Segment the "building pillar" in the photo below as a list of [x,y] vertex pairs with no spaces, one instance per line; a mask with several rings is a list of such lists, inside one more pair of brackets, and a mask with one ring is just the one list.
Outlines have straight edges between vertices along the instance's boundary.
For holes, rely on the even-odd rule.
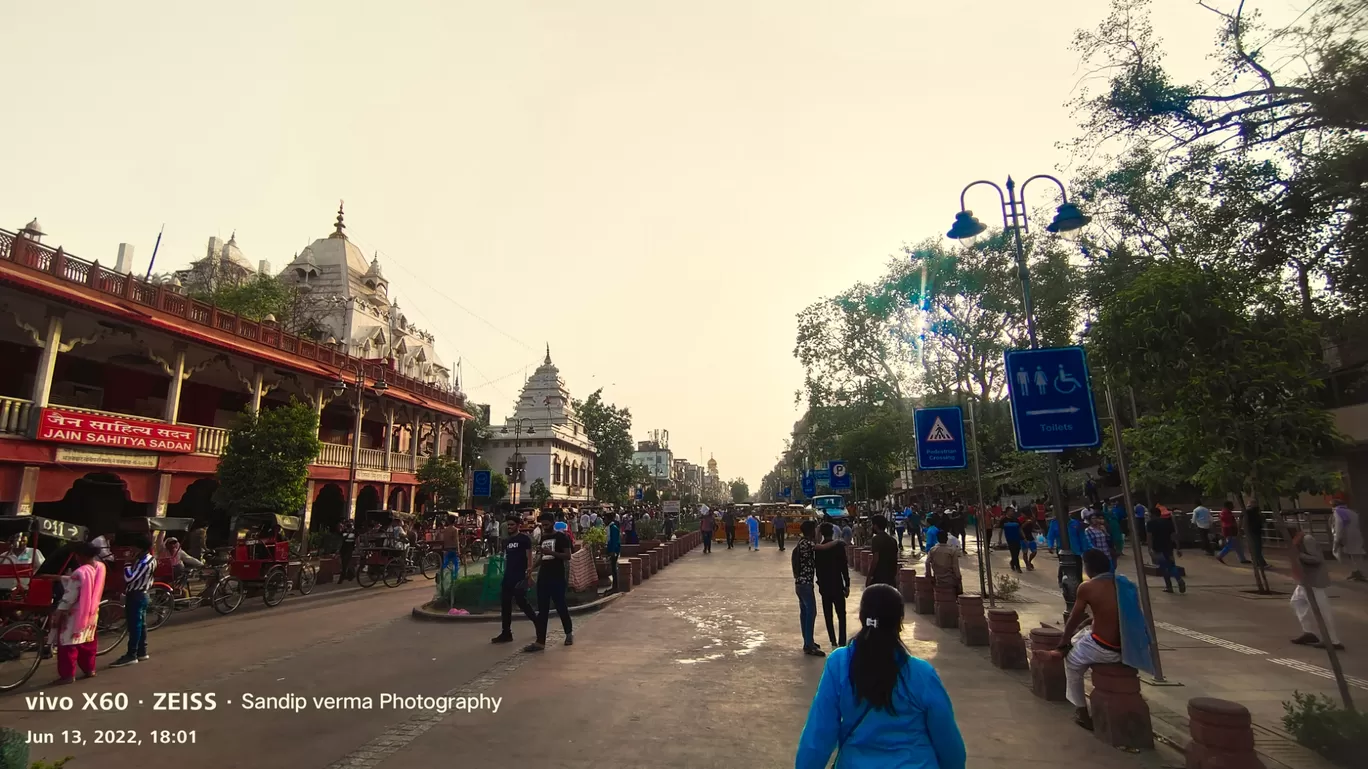
[[171,381],[168,388],[163,418],[168,424],[176,424],[178,420],[178,412],[183,382],[186,378],[185,367],[186,354],[184,345],[177,343],[175,347],[174,363],[171,368]]
[[169,497],[170,497],[172,481],[172,475],[168,473],[160,473],[158,480],[158,487],[157,498],[154,513],[155,517],[165,517],[170,503]]
[[354,520],[356,516],[358,485],[354,477],[356,468],[359,464],[359,453],[361,446],[361,439],[364,411],[364,402],[357,403],[352,432],[351,463],[352,467],[351,479],[349,483],[347,516],[348,520]]
[[254,416],[259,415],[264,392],[264,370],[259,366],[254,368],[254,373],[252,382],[253,386],[252,399],[250,403],[250,410]]
[[55,368],[55,363],[60,350],[63,325],[63,314],[61,310],[49,310],[47,317],[47,327],[42,344],[42,350],[35,375],[31,396],[32,405],[31,424],[32,433],[36,434],[40,411],[48,406]]
[[310,525],[315,496],[316,483],[314,479],[309,479],[306,484],[306,500],[303,512],[303,517],[301,529],[305,534],[305,541],[307,541],[307,535]]
[[456,455],[459,468],[464,469],[463,461],[464,455],[463,451],[464,445],[464,429],[465,419],[456,419],[457,431],[457,444]]
[[32,515],[40,470],[39,466],[24,466],[22,473],[21,482],[16,507],[16,514],[22,516]]
[[412,458],[412,471],[416,472],[419,468],[419,447],[422,423],[416,413],[411,422],[411,433],[410,450]]
[[394,409],[392,406],[386,409],[386,429],[384,441],[384,468],[388,471],[393,471],[391,455],[393,450],[393,439],[395,424],[395,418]]
[[389,498],[391,486],[389,482],[382,483],[382,490],[381,509],[389,510]]

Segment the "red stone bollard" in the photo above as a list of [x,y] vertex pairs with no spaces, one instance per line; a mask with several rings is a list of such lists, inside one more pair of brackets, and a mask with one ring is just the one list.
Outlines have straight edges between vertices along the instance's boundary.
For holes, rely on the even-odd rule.
[[1066,679],[1063,656],[1058,650],[1063,638],[1062,629],[1041,627],[1030,630],[1030,659],[1029,664],[1032,680],[1032,693],[1046,701],[1057,702],[1066,700]]
[[917,576],[914,581],[915,585],[915,609],[918,614],[929,615],[934,614],[934,593],[935,587],[934,578],[927,576]]
[[1140,692],[1140,683],[1136,669],[1120,664],[1092,665],[1093,688],[1090,700],[1090,712],[1093,719],[1095,736],[1111,746],[1135,749],[1153,749],[1154,745],[1150,711]]
[[1250,712],[1244,706],[1225,700],[1201,697],[1189,700],[1188,711],[1192,740],[1186,748],[1186,769],[1264,769],[1264,765],[1255,753]]
[[903,596],[905,602],[914,602],[915,598],[915,587],[916,569],[911,567],[902,567],[899,572],[899,589]]
[[950,580],[934,580],[933,603],[936,625],[942,628],[958,628],[959,612],[957,601],[957,584]]
[[619,592],[625,593],[632,591],[633,581],[630,559],[623,558],[619,557],[618,566],[618,578],[616,587]]
[[873,560],[873,555],[872,550],[866,548],[861,550],[861,559],[862,567],[860,571],[866,575],[870,572]]
[[631,572],[631,580],[633,585],[640,585],[643,579],[640,557],[631,557],[626,559]]
[[967,646],[985,646],[989,644],[989,632],[983,606],[983,601],[981,596],[967,594],[959,596],[957,601],[959,617],[960,640]]
[[1020,633],[1020,627],[1017,613],[1013,610],[1001,609],[992,609],[987,612],[988,618],[990,657],[993,665],[1002,669],[1025,669],[1029,667],[1023,638]]
[[851,544],[845,544],[847,562],[852,569],[858,571],[857,557],[856,555],[857,549]]

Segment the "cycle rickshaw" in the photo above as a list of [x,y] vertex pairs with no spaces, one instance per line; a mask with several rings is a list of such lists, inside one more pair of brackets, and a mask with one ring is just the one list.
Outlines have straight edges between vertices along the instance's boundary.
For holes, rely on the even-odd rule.
[[308,565],[292,557],[290,539],[301,528],[298,517],[269,512],[239,514],[232,523],[237,535],[227,576],[220,579],[218,589],[223,595],[212,598],[211,605],[222,614],[230,613],[238,608],[248,593],[261,594],[265,604],[270,607],[279,605],[291,589],[291,571],[297,572],[301,594],[306,594],[312,591],[317,574]]
[[[0,578],[13,581],[15,585],[0,603],[0,691],[9,691],[26,683],[50,651],[51,618],[60,597],[61,576],[75,567],[73,547],[88,540],[88,531],[82,526],[34,516],[2,516],[0,520],[0,537],[6,550],[0,554]],[[97,626],[97,653],[103,655],[119,647],[127,635],[122,604],[102,599],[98,605]],[[38,548],[43,538],[60,542],[48,562],[39,567],[7,558],[9,538],[18,533],[27,534],[32,540],[31,547]]]

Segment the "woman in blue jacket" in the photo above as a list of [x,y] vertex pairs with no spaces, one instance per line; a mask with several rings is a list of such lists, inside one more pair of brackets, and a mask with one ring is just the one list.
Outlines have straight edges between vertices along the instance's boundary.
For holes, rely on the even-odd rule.
[[796,769],[825,769],[834,750],[837,754],[835,769],[964,769],[967,755],[947,692],[932,665],[911,655],[900,638],[905,607],[901,594],[892,586],[875,584],[864,590],[860,606],[861,629],[850,645],[834,649],[829,656],[800,740],[795,763]]

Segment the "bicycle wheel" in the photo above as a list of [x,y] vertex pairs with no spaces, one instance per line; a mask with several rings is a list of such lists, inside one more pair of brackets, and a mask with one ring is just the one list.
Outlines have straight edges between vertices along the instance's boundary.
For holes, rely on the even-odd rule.
[[424,577],[428,579],[435,579],[441,568],[442,558],[442,554],[436,551],[428,551],[423,554],[420,565],[421,572]]
[[146,625],[148,631],[156,630],[164,624],[170,617],[174,609],[174,598],[170,590],[163,585],[153,585],[148,591],[148,602],[146,612]]
[[230,576],[219,580],[214,587],[210,598],[210,602],[213,608],[222,615],[230,614],[241,606],[245,596],[245,589],[242,583],[238,578]]
[[385,585],[392,588],[398,586],[404,578],[406,565],[401,559],[391,559],[384,567],[383,580]]
[[302,564],[297,579],[297,587],[301,595],[309,595],[313,590],[317,581],[317,571],[311,564]]
[[367,588],[374,586],[377,582],[378,574],[377,569],[381,568],[367,564],[363,564],[358,567],[357,576],[357,582],[360,587]]
[[117,649],[122,645],[127,636],[127,626],[124,606],[120,602],[111,600],[102,600],[98,607],[97,620],[97,655],[101,656]]
[[9,691],[23,685],[36,671],[41,661],[41,652],[46,643],[46,633],[39,624],[32,622],[17,622],[0,627],[0,691]]
[[263,590],[263,601],[269,607],[277,606],[284,600],[290,589],[286,571],[283,567],[275,566],[269,570],[264,581]]

